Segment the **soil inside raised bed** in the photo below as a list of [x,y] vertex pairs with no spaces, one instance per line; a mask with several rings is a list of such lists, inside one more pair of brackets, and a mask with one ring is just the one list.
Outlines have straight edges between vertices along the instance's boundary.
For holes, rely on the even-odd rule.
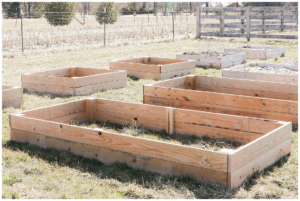
[[238,148],[243,145],[242,143],[227,139],[221,138],[211,138],[207,136],[199,137],[190,135],[178,134],[167,134],[165,130],[158,131],[154,131],[143,127],[136,127],[132,125],[125,125],[116,123],[106,122],[97,122],[93,124],[89,122],[84,122],[82,123],[77,123],[71,124],[78,126],[91,128],[96,129],[94,128],[99,128],[109,132],[134,136],[148,139],[166,142],[176,144],[184,145],[214,151],[218,151],[224,148],[234,150]]
[[221,54],[213,52],[204,53],[198,52],[185,52],[182,54],[191,55],[198,55],[208,57],[221,57],[228,56],[228,54]]
[[283,74],[294,75],[298,75],[298,71],[296,71],[286,68],[280,68],[268,67],[264,67],[255,66],[251,67],[245,67],[234,71],[254,72],[257,73],[261,73],[278,74]]

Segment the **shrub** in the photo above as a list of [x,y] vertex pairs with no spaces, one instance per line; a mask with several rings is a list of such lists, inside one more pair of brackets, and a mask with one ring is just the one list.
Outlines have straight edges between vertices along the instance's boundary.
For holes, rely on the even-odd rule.
[[[115,3],[111,2],[103,2],[105,3],[100,3],[98,7],[96,9],[96,14],[95,12],[96,19],[100,25],[104,23],[104,19],[106,18],[105,22],[107,23],[105,24],[113,24],[118,20],[119,10],[120,8]],[[106,8],[106,15],[105,17],[104,8]]]
[[76,12],[78,9],[78,3],[74,2],[53,2],[49,3],[46,3],[45,8],[45,17],[50,24],[54,26],[62,26],[70,24],[70,23],[75,16]]

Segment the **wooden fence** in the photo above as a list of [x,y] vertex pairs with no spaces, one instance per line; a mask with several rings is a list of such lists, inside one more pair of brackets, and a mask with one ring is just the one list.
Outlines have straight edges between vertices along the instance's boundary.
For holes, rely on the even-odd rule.
[[[197,37],[206,36],[234,37],[246,37],[249,42],[251,37],[256,38],[273,38],[294,39],[298,39],[298,35],[269,34],[265,34],[265,31],[278,30],[284,31],[285,30],[298,30],[298,7],[292,6],[294,7],[223,7],[197,7],[197,16],[196,25]],[[201,29],[203,28],[219,28],[219,31],[209,32],[203,32]],[[206,19],[210,21],[219,20],[219,23],[206,23],[200,22]],[[239,22],[224,23],[225,20],[231,20],[229,21],[240,20]],[[226,28],[232,29],[228,31],[223,30]],[[260,31],[263,33],[256,33]]]

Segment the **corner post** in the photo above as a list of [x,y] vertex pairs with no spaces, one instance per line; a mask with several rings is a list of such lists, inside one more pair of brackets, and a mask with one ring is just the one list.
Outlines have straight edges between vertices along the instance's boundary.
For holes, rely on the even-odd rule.
[[197,9],[197,13],[196,16],[197,18],[196,23],[197,37],[197,38],[201,38],[201,16],[200,7],[195,8]]
[[166,132],[169,134],[174,134],[174,108],[170,107],[166,107]]
[[98,99],[94,98],[87,98],[86,101],[86,117],[89,122],[91,122],[91,123],[96,121],[96,115],[97,107],[96,100]]

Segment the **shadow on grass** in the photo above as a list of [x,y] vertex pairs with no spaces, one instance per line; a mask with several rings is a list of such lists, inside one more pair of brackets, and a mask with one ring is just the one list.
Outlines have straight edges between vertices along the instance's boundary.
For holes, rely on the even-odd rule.
[[27,89],[23,89],[23,93],[25,93],[29,95],[35,95],[40,97],[44,97],[46,96],[50,98],[50,99],[61,98],[66,98],[75,97],[72,95],[66,95],[54,94],[45,92],[41,93],[39,92],[29,93]]
[[[227,199],[234,198],[238,190],[243,187],[245,189],[250,190],[252,186],[256,184],[256,180],[262,175],[266,176],[273,171],[275,167],[280,167],[288,160],[284,157],[261,173],[256,173],[246,180],[242,186],[236,189],[230,189],[217,183],[207,184],[198,183],[192,178],[185,176],[178,177],[176,176],[166,176],[142,170],[132,168],[123,163],[105,164],[94,159],[90,159],[75,155],[67,151],[61,151],[50,148],[44,149],[28,143],[21,143],[10,141],[3,144],[3,148],[5,148],[14,151],[21,151],[28,154],[29,156],[41,159],[56,167],[63,167],[67,166],[85,173],[91,173],[95,175],[100,179],[114,179],[124,183],[134,183],[140,185],[144,188],[152,188],[158,190],[162,190],[166,188],[171,189],[177,189],[178,191],[185,188],[192,192],[196,199],[226,198]],[[153,195],[144,195],[138,194],[131,190],[121,192],[124,198],[153,198]]]
[[135,76],[127,75],[128,78],[134,81],[139,81],[140,78],[139,78]]
[[220,67],[208,66],[210,67],[204,66],[196,66],[196,68],[201,68],[205,70],[211,69],[220,70]]

